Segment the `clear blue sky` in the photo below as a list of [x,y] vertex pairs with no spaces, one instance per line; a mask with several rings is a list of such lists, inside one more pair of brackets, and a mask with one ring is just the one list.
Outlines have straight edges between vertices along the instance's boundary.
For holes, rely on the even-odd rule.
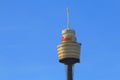
[[75,29],[77,34],[77,40],[82,43],[81,58],[81,63],[74,66],[74,80],[120,80],[120,0],[0,0],[0,80],[66,80],[65,66],[58,62],[57,54],[57,50],[56,46],[60,43],[61,30],[65,28],[66,24],[66,7],[70,7],[70,17],[71,27]]

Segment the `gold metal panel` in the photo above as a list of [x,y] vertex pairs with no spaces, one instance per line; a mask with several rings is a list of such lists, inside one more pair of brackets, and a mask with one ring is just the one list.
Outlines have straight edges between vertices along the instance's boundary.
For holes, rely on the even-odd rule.
[[65,42],[60,44],[56,47],[60,48],[58,47],[70,46],[80,46],[80,44],[78,43],[67,43]]

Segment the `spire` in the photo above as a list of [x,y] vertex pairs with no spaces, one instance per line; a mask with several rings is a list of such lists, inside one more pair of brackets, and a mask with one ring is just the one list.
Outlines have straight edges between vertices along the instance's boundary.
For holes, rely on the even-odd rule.
[[69,12],[69,8],[67,8],[67,29],[70,29],[70,19]]

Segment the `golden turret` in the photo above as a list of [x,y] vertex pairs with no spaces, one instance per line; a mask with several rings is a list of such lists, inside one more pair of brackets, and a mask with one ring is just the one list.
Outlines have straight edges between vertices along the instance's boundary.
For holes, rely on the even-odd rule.
[[67,29],[69,28],[62,30],[62,42],[57,46],[58,52],[58,57],[60,62],[66,63],[67,60],[67,64],[70,59],[71,61],[72,59],[73,63],[79,62],[80,52],[80,46],[81,44],[76,42],[75,31],[72,29]]

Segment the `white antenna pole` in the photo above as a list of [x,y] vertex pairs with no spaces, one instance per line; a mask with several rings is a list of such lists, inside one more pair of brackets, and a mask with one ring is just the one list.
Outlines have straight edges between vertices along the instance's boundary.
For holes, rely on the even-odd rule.
[[69,12],[69,8],[67,8],[67,28],[70,29],[70,19]]

